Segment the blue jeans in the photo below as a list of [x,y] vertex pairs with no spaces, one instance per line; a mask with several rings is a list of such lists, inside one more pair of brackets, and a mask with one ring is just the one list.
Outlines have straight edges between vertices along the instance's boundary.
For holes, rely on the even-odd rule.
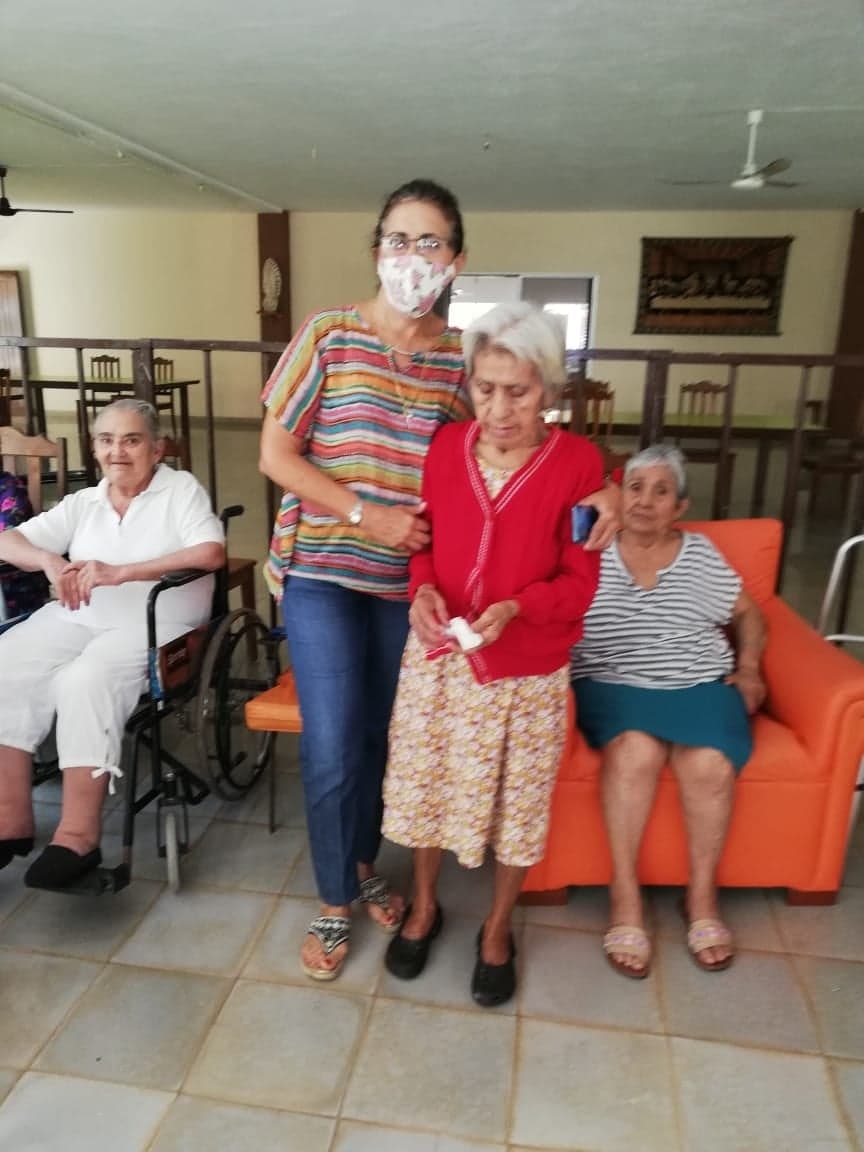
[[408,627],[408,604],[354,591],[333,583],[288,576],[284,585],[283,611],[287,641],[296,682],[303,723],[300,749],[308,832],[318,891],[323,904],[346,905],[359,895],[357,863],[373,863],[379,849],[382,812],[382,783],[387,759],[388,729]]

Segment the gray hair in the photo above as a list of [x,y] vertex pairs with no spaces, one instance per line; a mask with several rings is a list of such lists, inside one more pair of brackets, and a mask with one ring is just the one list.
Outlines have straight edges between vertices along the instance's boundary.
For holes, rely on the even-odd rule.
[[526,301],[498,305],[471,323],[462,333],[462,343],[468,379],[473,373],[475,356],[481,352],[494,349],[508,352],[516,358],[530,363],[540,376],[547,399],[551,398],[566,381],[565,344],[564,328],[560,318],[544,311]]
[[154,406],[146,401],[131,397],[118,399],[107,405],[101,410],[94,424],[94,434],[105,414],[113,412],[134,412],[141,418],[150,439],[155,442],[163,438],[160,431],[158,414]]
[[687,497],[688,491],[685,456],[677,446],[659,442],[644,449],[629,458],[624,469],[624,481],[633,472],[639,469],[656,466],[666,467],[672,474],[675,481],[676,493],[679,502]]

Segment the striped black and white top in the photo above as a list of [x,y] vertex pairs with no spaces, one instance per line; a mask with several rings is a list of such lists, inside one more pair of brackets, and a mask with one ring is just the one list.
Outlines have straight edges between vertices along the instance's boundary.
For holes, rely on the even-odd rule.
[[571,652],[571,677],[590,677],[600,681],[650,688],[681,688],[712,681],[727,675],[734,669],[734,655],[722,627],[729,623],[741,588],[741,579],[704,535],[684,532],[680,551],[670,566],[660,570],[655,588],[645,589],[637,585],[624,564],[615,541],[602,555],[599,588],[585,620],[583,638]]

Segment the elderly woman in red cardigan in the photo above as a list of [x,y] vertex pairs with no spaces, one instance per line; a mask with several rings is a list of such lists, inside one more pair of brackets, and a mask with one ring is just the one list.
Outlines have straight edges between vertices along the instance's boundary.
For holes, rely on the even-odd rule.
[[464,331],[463,346],[475,420],[443,427],[435,436],[424,466],[423,494],[433,542],[410,561],[411,630],[404,654],[390,734],[390,755],[385,783],[384,836],[415,849],[414,895],[403,925],[387,950],[386,965],[393,975],[408,980],[421,974],[444,919],[435,894],[443,849],[453,851],[464,867],[479,867],[490,845],[496,858],[493,904],[478,934],[471,992],[483,1007],[503,1003],[514,994],[516,983],[511,917],[527,868],[543,856],[551,793],[566,735],[569,652],[582,635],[582,620],[593,598],[599,575],[599,555],[574,541],[572,508],[603,484],[601,453],[588,441],[544,424],[543,410],[565,378],[564,342],[557,319],[524,303],[496,307]]

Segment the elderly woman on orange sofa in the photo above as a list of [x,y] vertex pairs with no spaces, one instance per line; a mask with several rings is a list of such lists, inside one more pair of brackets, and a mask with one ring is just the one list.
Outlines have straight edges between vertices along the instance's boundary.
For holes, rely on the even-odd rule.
[[[761,612],[742,587],[741,579],[703,535],[682,530],[676,524],[688,507],[684,458],[678,449],[661,443],[629,459],[624,474],[621,534],[602,557],[600,587],[586,618],[583,640],[573,650],[571,670],[579,726],[591,746],[603,749],[602,798],[613,866],[610,924],[602,945],[613,968],[633,979],[646,977],[651,967],[651,944],[645,930],[637,866],[638,853],[661,769],[668,761],[678,781],[689,843],[689,882],[682,910],[688,925],[687,945],[694,959],[706,972],[727,969],[735,957],[731,935],[719,916],[715,878],[733,807],[735,777],[748,761],[752,747],[748,713],[756,712],[766,694],[759,668],[765,633]],[[731,624],[736,640],[734,651],[723,629]]]

